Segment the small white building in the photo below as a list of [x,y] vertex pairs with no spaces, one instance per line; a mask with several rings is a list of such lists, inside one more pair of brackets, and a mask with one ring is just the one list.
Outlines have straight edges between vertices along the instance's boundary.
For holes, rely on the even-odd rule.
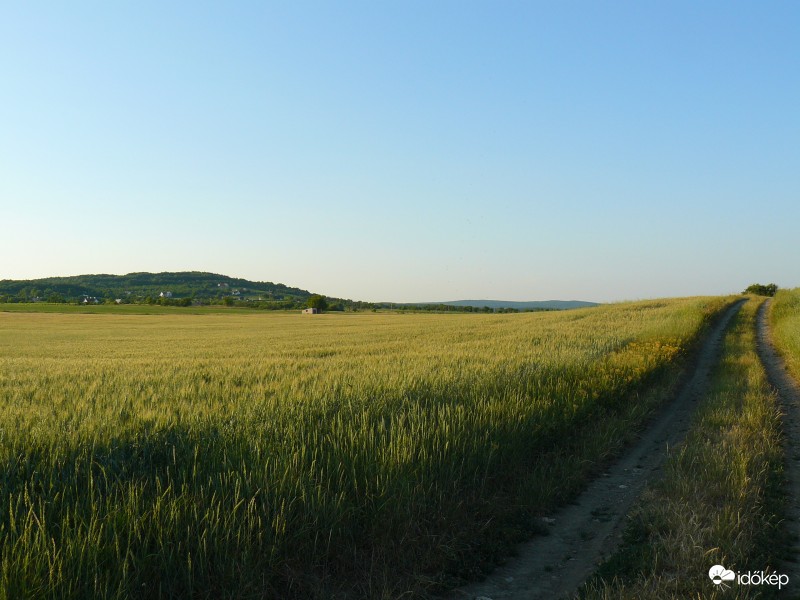
[[171,291],[165,291],[167,292],[162,292],[160,293],[160,297],[165,298],[172,298],[172,294],[173,295]]
[[307,308],[302,311],[302,314],[317,314],[319,313],[319,309],[317,308]]

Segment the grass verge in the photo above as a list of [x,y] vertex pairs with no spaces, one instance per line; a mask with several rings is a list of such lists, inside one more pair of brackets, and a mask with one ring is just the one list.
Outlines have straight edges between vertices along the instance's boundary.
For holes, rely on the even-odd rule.
[[776,347],[783,357],[789,370],[796,380],[800,380],[800,287],[792,290],[779,290],[773,301],[770,313],[770,322]]

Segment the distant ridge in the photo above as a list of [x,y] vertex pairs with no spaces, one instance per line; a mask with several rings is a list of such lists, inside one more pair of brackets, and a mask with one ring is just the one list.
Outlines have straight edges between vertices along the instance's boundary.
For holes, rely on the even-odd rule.
[[467,306],[479,308],[486,307],[497,309],[507,308],[521,310],[565,310],[569,309],[593,307],[598,306],[599,303],[586,301],[570,300],[528,301],[521,302],[513,301],[489,300],[456,300],[452,301],[423,303],[414,303],[414,305],[436,305],[461,306]]
[[68,301],[74,301],[86,296],[100,298],[136,298],[157,297],[163,292],[176,297],[186,297],[214,299],[233,295],[239,297],[261,297],[272,300],[304,301],[311,295],[309,291],[272,282],[257,282],[213,273],[195,272],[163,272],[159,273],[137,272],[124,275],[95,274],[22,280],[0,279],[0,295],[14,296],[27,300],[57,298]]

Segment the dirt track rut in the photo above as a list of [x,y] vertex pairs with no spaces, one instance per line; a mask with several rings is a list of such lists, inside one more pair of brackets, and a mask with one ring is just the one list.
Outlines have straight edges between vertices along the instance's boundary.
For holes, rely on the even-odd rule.
[[593,481],[574,503],[545,519],[550,535],[537,537],[518,547],[518,555],[496,570],[484,581],[457,589],[448,596],[449,600],[481,599],[502,600],[551,600],[571,595],[594,571],[599,563],[611,554],[619,543],[626,515],[648,480],[661,469],[669,448],[680,443],[689,427],[691,415],[697,400],[705,392],[711,371],[720,357],[723,335],[731,319],[742,306],[740,302],[728,308],[703,343],[690,376],[684,383],[677,395],[641,435],[640,439],[604,473]]

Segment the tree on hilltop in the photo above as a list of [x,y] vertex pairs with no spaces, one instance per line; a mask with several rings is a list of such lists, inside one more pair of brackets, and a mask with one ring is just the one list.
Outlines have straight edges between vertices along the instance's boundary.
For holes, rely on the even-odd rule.
[[746,294],[751,294],[763,296],[774,296],[778,290],[778,286],[773,283],[765,285],[759,284],[753,284],[746,288],[743,293]]

